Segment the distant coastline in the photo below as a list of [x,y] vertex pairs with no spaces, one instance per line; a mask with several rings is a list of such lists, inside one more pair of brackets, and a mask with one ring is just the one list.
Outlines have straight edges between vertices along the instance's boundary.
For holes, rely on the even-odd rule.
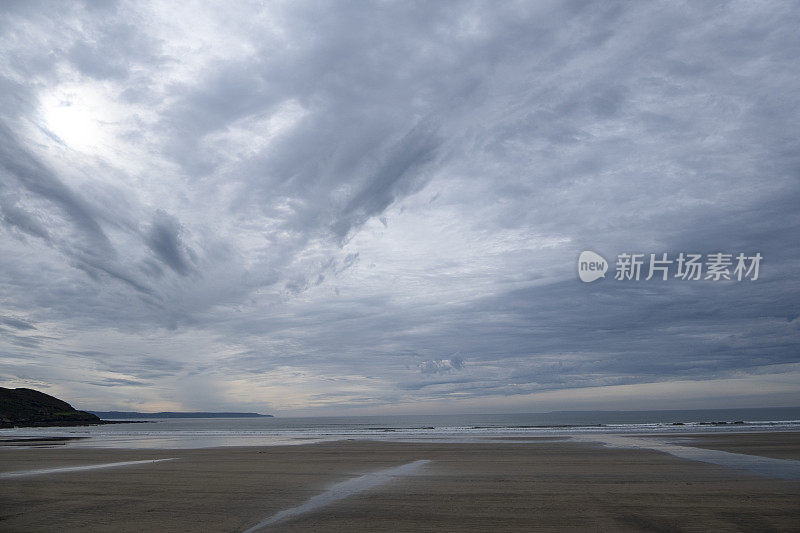
[[163,418],[165,419],[174,418],[272,418],[274,415],[245,412],[159,412],[155,413],[139,412],[111,411],[88,411],[91,413],[103,419],[119,420],[128,419],[144,419]]

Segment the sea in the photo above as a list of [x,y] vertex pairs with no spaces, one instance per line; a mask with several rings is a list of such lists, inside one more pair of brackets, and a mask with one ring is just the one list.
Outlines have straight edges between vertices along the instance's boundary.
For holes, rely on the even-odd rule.
[[487,414],[323,417],[193,418],[153,419],[94,426],[0,429],[0,443],[24,445],[26,440],[76,447],[147,449],[179,449],[242,446],[298,445],[343,440],[362,440],[408,442],[487,442],[584,435],[601,433],[618,434],[651,434],[774,431],[800,431],[800,407],[789,408],[635,411],[567,411],[519,414]]

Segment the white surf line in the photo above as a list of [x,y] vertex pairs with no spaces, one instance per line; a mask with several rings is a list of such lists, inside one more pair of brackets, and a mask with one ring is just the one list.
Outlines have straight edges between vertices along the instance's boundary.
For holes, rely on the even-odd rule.
[[432,461],[429,460],[419,460],[410,463],[368,474],[332,485],[328,490],[311,498],[301,505],[281,511],[244,531],[244,533],[254,533],[268,526],[312,511],[353,495],[370,489],[388,482],[396,477],[411,474],[422,466]]
[[594,435],[576,436],[574,440],[597,442],[614,447],[645,449],[650,449],[663,452],[680,458],[708,463],[733,468],[747,470],[758,474],[781,479],[800,480],[800,460],[773,458],[672,444],[655,438],[640,438],[609,434],[596,434]]
[[48,474],[80,471],[111,468],[154,463],[173,460],[178,458],[166,458],[164,459],[158,459],[118,462],[78,466],[41,469],[0,473],[0,479],[16,478]]

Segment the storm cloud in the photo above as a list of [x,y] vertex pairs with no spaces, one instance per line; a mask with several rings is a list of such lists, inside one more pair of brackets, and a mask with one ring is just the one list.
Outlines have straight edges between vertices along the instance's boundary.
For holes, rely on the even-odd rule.
[[[793,2],[727,3],[528,2],[208,3],[5,2],[0,12],[0,385],[40,387],[88,410],[255,410],[280,414],[537,410],[579,408],[776,406],[800,403],[800,212],[800,62],[800,10]],[[620,253],[761,253],[764,259],[758,281],[614,281],[614,259]],[[582,250],[594,250],[612,263],[606,278],[586,285],[576,277],[577,258]]]

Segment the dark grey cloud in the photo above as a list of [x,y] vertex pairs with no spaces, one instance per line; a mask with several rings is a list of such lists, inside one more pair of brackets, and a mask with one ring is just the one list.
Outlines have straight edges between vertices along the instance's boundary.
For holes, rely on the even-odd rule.
[[12,317],[0,316],[0,324],[4,325],[9,326],[18,330],[35,330],[36,328],[34,325],[24,320]]
[[[339,409],[515,409],[603,406],[614,395],[645,401],[658,391],[678,390],[698,407],[723,402],[790,404],[800,402],[798,343],[800,153],[795,129],[800,117],[798,7],[781,1],[753,6],[696,4],[431,2],[425,4],[340,2],[326,5],[205,2],[199,9],[167,4],[6,2],[0,26],[0,194],[0,373],[5,384],[44,383],[95,408],[212,409],[324,412]],[[581,250],[593,250],[612,260],[619,252],[761,252],[762,276],[757,282],[578,282],[574,265]]]
[[179,274],[184,275],[190,273],[191,267],[189,256],[190,252],[185,247],[181,240],[181,228],[179,222],[173,217],[160,209],[154,218],[153,222],[147,233],[146,242],[149,247],[160,260]]

